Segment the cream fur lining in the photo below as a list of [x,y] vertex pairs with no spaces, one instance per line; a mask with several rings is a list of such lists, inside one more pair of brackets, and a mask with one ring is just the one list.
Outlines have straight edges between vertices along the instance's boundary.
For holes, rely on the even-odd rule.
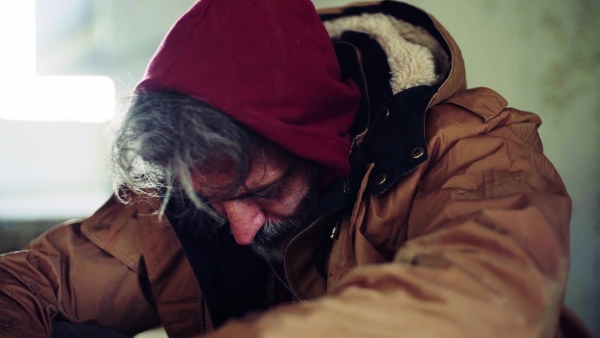
[[355,31],[368,34],[378,42],[386,53],[392,76],[390,82],[394,94],[405,89],[420,85],[433,85],[444,79],[449,69],[449,61],[446,53],[439,44],[425,29],[383,14],[365,14],[358,16],[345,17],[325,22],[325,26],[331,38],[338,38],[346,31]]

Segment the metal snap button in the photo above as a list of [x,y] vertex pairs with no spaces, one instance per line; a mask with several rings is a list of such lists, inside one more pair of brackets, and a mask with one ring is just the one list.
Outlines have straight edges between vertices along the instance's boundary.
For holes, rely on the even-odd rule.
[[410,155],[413,159],[417,159],[423,156],[425,151],[423,147],[416,147],[411,151]]
[[6,328],[10,328],[12,325],[12,320],[6,315],[1,318],[3,319],[0,319],[0,327]]
[[384,115],[384,119],[388,118],[390,114],[390,112],[388,108],[387,107],[382,109],[382,114]]
[[381,185],[386,182],[387,178],[386,174],[383,173],[376,175],[374,183],[377,185]]

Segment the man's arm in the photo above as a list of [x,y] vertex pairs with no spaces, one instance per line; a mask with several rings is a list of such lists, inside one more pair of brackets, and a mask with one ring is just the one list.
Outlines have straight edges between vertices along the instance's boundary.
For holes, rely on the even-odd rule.
[[30,244],[28,250],[7,254],[0,256],[0,337],[50,337],[53,319],[64,320],[81,323],[87,322],[111,328],[121,332],[132,334],[159,324],[156,311],[146,299],[140,287],[139,274],[89,241],[81,232],[81,223],[62,224],[44,234]]

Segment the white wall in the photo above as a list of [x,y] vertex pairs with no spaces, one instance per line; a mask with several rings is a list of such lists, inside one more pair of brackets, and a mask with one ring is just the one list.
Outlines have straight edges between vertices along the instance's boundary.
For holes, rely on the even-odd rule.
[[0,120],[0,158],[4,159],[0,167],[0,219],[5,220],[52,219],[63,220],[90,215],[96,209],[110,196],[111,184],[107,176],[107,166],[104,156],[106,148],[105,137],[105,125],[67,122],[38,122],[6,121]]

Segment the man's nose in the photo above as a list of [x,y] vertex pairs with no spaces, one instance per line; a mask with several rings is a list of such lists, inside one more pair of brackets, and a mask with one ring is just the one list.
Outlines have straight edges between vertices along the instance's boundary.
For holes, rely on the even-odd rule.
[[266,216],[257,203],[251,200],[231,200],[222,203],[223,209],[229,222],[232,233],[237,243],[241,245],[246,245],[251,243],[257,233],[263,226],[266,220]]

